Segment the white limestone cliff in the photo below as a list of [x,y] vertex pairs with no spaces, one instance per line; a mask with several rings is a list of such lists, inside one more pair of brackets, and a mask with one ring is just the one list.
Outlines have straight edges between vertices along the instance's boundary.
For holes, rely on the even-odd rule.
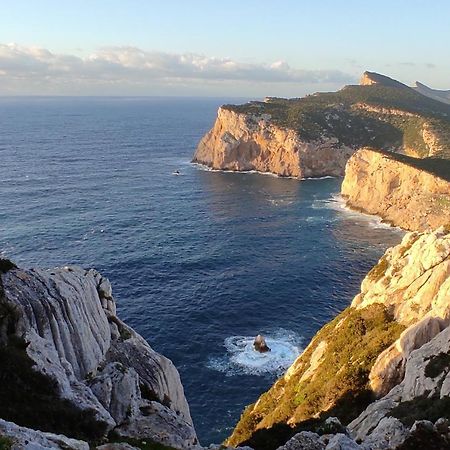
[[256,171],[272,173],[277,175],[300,178],[317,177],[329,175],[334,176],[343,175],[347,160],[355,150],[350,147],[340,144],[336,138],[325,137],[315,141],[310,141],[303,139],[293,130],[276,126],[271,120],[270,115],[266,114],[259,115],[240,113],[221,107],[218,111],[218,116],[213,128],[201,139],[192,161],[215,169],[237,171]]
[[350,207],[370,214],[377,215],[387,222],[411,231],[423,231],[450,224],[450,182],[445,179],[406,162],[394,158],[390,155],[369,148],[365,148],[357,151],[348,161],[341,189],[341,193]]
[[[177,448],[190,448],[198,443],[178,372],[170,360],[154,351],[145,340],[116,316],[114,300],[109,282],[96,271],[71,266],[49,270],[11,268],[1,275],[0,304],[0,348],[15,350],[18,339],[24,354],[22,358],[28,358],[34,372],[47,382],[56,403],[62,402],[69,414],[76,414],[87,419],[85,424],[73,423],[73,432],[86,439],[99,440],[113,430],[116,435],[138,439],[148,439]],[[39,417],[39,403],[34,418],[43,431],[59,432],[58,426],[46,421],[44,413]],[[20,423],[20,412],[8,412],[19,417],[19,425],[28,425]]]

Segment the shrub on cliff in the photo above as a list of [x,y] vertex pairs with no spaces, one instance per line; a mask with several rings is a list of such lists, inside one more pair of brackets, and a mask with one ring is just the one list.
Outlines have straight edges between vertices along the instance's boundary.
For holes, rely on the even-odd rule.
[[[252,439],[256,431],[259,441],[273,441],[270,435],[284,433],[284,437],[289,437],[290,431],[302,429],[302,423],[313,418],[338,417],[342,423],[347,423],[356,417],[372,399],[368,377],[370,370],[379,354],[397,339],[404,327],[396,322],[383,305],[373,305],[360,310],[349,307],[318,332],[308,347],[295,363],[295,368],[289,377],[282,378],[266,393],[259,400],[257,405],[252,405],[246,409],[227,443],[233,445],[244,443],[259,446]],[[304,376],[310,365],[314,352],[322,342],[326,342],[326,347],[316,367],[310,376]],[[285,427],[279,428],[282,423],[289,423],[291,430]]]

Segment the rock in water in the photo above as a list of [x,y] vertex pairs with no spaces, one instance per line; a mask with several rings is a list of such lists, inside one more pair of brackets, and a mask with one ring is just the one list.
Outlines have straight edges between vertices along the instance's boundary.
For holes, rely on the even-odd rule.
[[258,334],[255,339],[253,345],[255,350],[261,353],[265,353],[271,351],[271,350],[267,345],[265,339],[262,335]]

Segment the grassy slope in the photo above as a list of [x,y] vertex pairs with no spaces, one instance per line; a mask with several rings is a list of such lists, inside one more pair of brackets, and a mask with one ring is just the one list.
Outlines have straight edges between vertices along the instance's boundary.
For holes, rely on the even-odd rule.
[[[337,416],[345,423],[356,417],[372,398],[368,386],[368,375],[377,356],[398,337],[403,328],[392,319],[381,305],[360,311],[347,309],[318,332],[307,349],[297,362],[295,374],[288,380],[282,378],[254,404],[247,407],[227,443],[232,445],[247,444],[259,449],[270,450],[276,448],[301,429],[320,429],[326,416]],[[337,137],[340,145],[345,144],[356,148],[366,146],[383,152],[392,158],[450,181],[450,107],[427,97],[401,84],[349,86],[336,93],[321,93],[298,99],[284,99],[272,98],[265,102],[252,102],[244,105],[224,107],[234,111],[258,115],[270,114],[275,125],[296,130],[304,140],[312,140],[328,137]],[[425,123],[438,133],[444,148],[436,157],[427,157],[429,150],[422,136],[422,128]],[[305,381],[300,381],[309,364],[312,354],[322,340],[328,341],[325,357],[312,378]],[[400,110],[411,115],[371,112],[358,107],[360,103],[378,108]],[[408,150],[414,157],[391,152],[401,148]],[[372,277],[384,269],[382,261],[371,272]]]
[[[406,148],[415,156],[422,157],[427,156],[428,150],[420,132],[425,121],[443,137],[442,141],[450,147],[450,106],[427,97],[410,88],[380,85],[360,86],[346,86],[336,93],[320,93],[297,99],[272,98],[267,102],[252,102],[242,105],[226,105],[225,108],[237,112],[259,114],[270,114],[274,123],[280,126],[296,130],[305,140],[315,140],[324,137],[338,137],[339,143],[355,147],[369,146],[386,150],[396,150],[402,146]],[[416,115],[414,117],[370,112],[357,107],[357,105],[362,103],[379,108],[395,109]],[[436,156],[450,159],[450,150],[446,149]]]
[[[404,327],[395,322],[382,305],[374,305],[362,310],[348,308],[318,332],[307,349],[296,363],[296,372],[287,380],[282,378],[267,392],[260,397],[257,406],[251,404],[244,412],[227,444],[235,445],[244,443],[258,449],[274,449],[307,424],[309,429],[322,425],[322,419],[331,416],[337,416],[344,423],[348,423],[362,411],[372,399],[368,384],[368,377],[370,370],[378,355],[393,342],[397,339]],[[328,342],[322,361],[311,378],[301,381],[302,376],[308,368],[311,355],[322,341]],[[286,425],[289,420],[290,426]]]

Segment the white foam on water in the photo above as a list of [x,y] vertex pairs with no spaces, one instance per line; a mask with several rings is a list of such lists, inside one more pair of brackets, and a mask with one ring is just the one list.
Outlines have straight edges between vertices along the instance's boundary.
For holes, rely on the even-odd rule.
[[328,176],[314,177],[309,177],[301,178],[301,180],[316,180],[331,179],[338,178],[337,176],[333,176],[327,175]]
[[247,374],[248,375],[256,375],[275,374],[280,375],[286,371],[299,355],[302,350],[300,346],[301,341],[301,337],[291,331],[283,330],[279,330],[274,333],[264,334],[265,340],[271,351],[264,353],[260,353],[254,350],[253,343],[256,336],[232,336],[225,339],[224,344],[227,353],[221,357],[210,358],[206,366],[211,369],[223,372],[228,376]]
[[282,206],[286,206],[290,205],[295,201],[291,200],[285,199],[280,199],[266,198],[267,202],[276,207]]
[[230,174],[256,174],[269,176],[282,179],[293,179],[298,180],[298,177],[290,176],[282,176],[278,174],[270,172],[266,172],[254,170],[235,170],[215,169],[200,163],[192,162],[191,165],[195,166],[201,170],[211,172],[218,172]]
[[345,201],[343,197],[339,194],[333,194],[330,199],[322,200],[315,200],[312,205],[312,209],[332,209],[340,213],[345,214],[346,217],[350,218],[354,218],[356,220],[362,220],[374,228],[388,229],[402,231],[401,228],[393,226],[387,223],[383,222],[380,217],[353,210],[347,206]]

